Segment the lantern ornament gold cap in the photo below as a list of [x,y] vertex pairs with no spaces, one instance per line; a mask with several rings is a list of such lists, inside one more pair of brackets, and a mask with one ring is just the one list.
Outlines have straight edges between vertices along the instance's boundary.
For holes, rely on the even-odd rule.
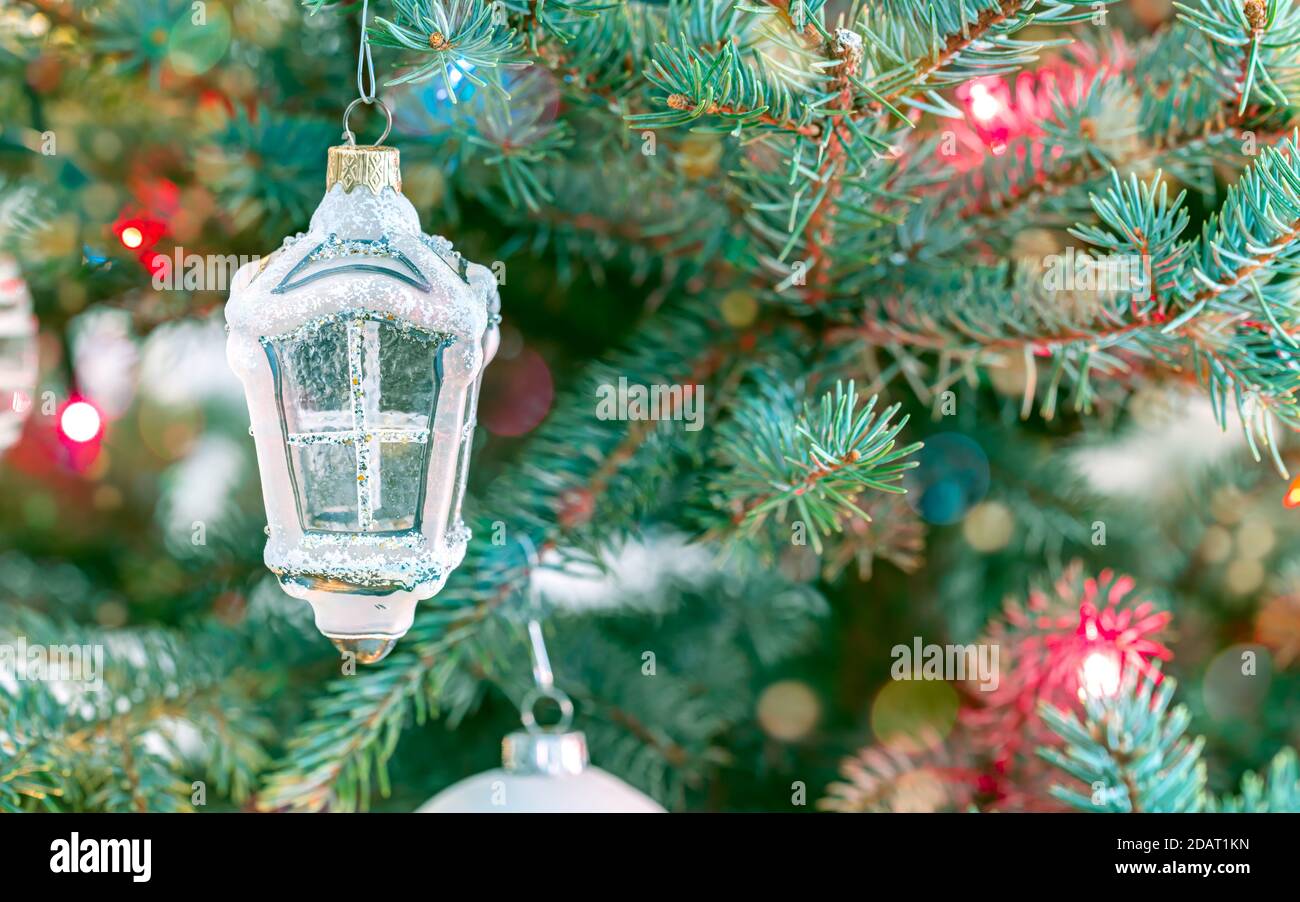
[[401,193],[400,153],[396,147],[372,145],[367,146],[346,144],[329,148],[326,179],[327,194],[337,184],[342,185],[344,193],[349,193],[358,188],[365,188],[377,195],[386,187]]

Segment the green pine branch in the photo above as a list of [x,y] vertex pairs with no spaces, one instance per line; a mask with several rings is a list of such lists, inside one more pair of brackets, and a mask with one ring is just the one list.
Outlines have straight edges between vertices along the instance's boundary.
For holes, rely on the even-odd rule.
[[[260,706],[264,687],[255,670],[267,661],[243,637],[223,628],[198,629],[185,636],[158,628],[106,631],[58,624],[25,608],[6,609],[0,633],[7,649],[39,649],[73,661],[71,649],[91,649],[80,657],[84,666],[95,663],[94,648],[102,653],[102,670],[87,670],[62,681],[32,670],[31,654],[23,669],[7,669],[13,688],[0,691],[0,810],[191,811],[196,781],[203,781],[202,803],[217,805],[243,802],[270,761],[271,726]],[[278,642],[275,652],[285,661],[284,646]],[[250,628],[264,615],[254,612]]]
[[503,23],[491,4],[472,0],[391,0],[396,12],[396,21],[379,16],[369,30],[371,43],[377,47],[391,47],[420,53],[425,59],[406,72],[386,82],[390,86],[420,82],[436,77],[441,79],[449,102],[457,103],[457,89],[453,73],[478,87],[507,94],[497,78],[485,78],[484,73],[507,64],[525,62],[518,56],[522,46],[517,33]]
[[864,8],[863,22],[871,69],[876,73],[870,87],[887,102],[895,102],[942,116],[960,115],[938,92],[977,77],[1007,74],[1036,60],[1041,51],[1068,43],[1068,39],[1022,40],[1013,36],[1029,24],[1064,25],[1090,21],[1099,25],[1098,4],[1079,0],[976,0],[954,5],[930,3],[919,0],[887,0],[878,6]]
[[1242,116],[1251,105],[1286,107],[1295,91],[1300,68],[1295,63],[1295,47],[1300,44],[1300,9],[1290,0],[1202,0],[1195,6],[1175,2],[1181,18],[1205,34],[1210,42],[1208,54],[1200,47],[1188,47],[1202,65],[1201,76],[1212,82],[1221,95],[1235,104],[1237,114]]
[[[988,156],[981,165],[953,180],[923,164],[915,181],[924,203],[910,214],[897,239],[906,254],[933,261],[973,252],[991,256],[1008,251],[1015,236],[1027,228],[1066,227],[1088,212],[1085,190],[1101,190],[1114,168],[1123,174],[1161,169],[1206,196],[1215,193],[1214,163],[1242,170],[1257,150],[1285,137],[1284,116],[1274,108],[1252,108],[1242,115],[1199,78],[1200,65],[1187,50],[1205,44],[1204,34],[1181,22],[1128,50],[1105,47],[1071,57],[1078,65],[1096,65],[1094,58],[1104,67],[1074,101],[1067,101],[1058,88],[1051,88],[1052,113],[1040,123],[1042,133],[1014,139],[1001,154]],[[933,148],[918,148],[920,160],[937,159]]]
[[1116,695],[1091,695],[1084,699],[1082,715],[1046,704],[1040,709],[1045,722],[1065,743],[1064,749],[1041,748],[1038,755],[1083,787],[1062,783],[1051,787],[1053,796],[1084,812],[1193,812],[1206,810],[1300,812],[1300,776],[1297,772],[1295,750],[1286,748],[1276,756],[1265,779],[1250,774],[1243,780],[1242,795],[1217,801],[1206,788],[1206,767],[1201,758],[1204,740],[1185,737],[1191,719],[1185,707],[1171,705],[1177,682],[1167,677],[1158,681],[1140,677],[1130,667]]
[[715,533],[732,532],[743,537],[765,532],[771,520],[784,524],[796,518],[810,534],[807,538],[819,554],[822,550],[821,536],[841,532],[846,518],[871,519],[858,503],[870,492],[903,493],[898,481],[917,463],[905,459],[921,447],[920,443],[901,444],[899,438],[908,417],[895,420],[898,404],[876,413],[877,397],[860,404],[853,381],[824,392],[815,404],[799,403],[792,387],[785,383],[765,383],[737,411],[718,439],[718,477],[709,487],[720,515],[729,515],[729,523],[713,527]]

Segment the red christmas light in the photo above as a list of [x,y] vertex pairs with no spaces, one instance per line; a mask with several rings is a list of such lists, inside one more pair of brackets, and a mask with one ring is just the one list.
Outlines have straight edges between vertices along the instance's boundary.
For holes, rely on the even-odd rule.
[[1039,747],[1059,747],[1061,740],[1041,718],[1041,704],[1078,708],[1080,696],[1103,697],[1117,694],[1128,671],[1139,672],[1160,679],[1153,662],[1173,656],[1159,637],[1173,616],[1136,595],[1134,580],[1107,570],[1092,579],[1076,563],[1050,588],[1032,591],[1026,603],[1008,602],[1003,618],[993,623],[982,643],[1000,651],[995,663],[999,680],[990,692],[970,679],[955,730],[941,740],[920,737],[925,748],[919,755],[902,755],[899,748],[886,743],[857,754],[842,771],[852,782],[846,798],[878,790],[878,782],[905,787],[916,773],[927,781],[929,794],[944,806],[961,810],[973,803],[988,811],[1055,811],[1065,806],[1051,799],[1049,787],[1059,781],[1059,773],[1033,752]]
[[1010,77],[989,76],[972,80],[956,88],[955,95],[966,115],[953,126],[945,123],[944,129],[951,131],[953,140],[940,143],[938,162],[960,171],[975,169],[985,162],[990,152],[997,157],[1004,154],[1016,139],[1045,135],[1043,124],[1055,118],[1054,103],[1058,96],[1068,104],[1077,104],[1095,75],[1122,70],[1132,66],[1134,56],[1123,42],[1117,39],[1099,53],[1081,49],[1071,58]]
[[112,227],[112,231],[124,248],[134,251],[149,251],[166,233],[167,227],[162,221],[139,217],[122,217]]
[[972,693],[971,704],[961,711],[961,723],[991,755],[1002,810],[1039,806],[1035,780],[1048,777],[1040,762],[1025,750],[1060,742],[1041,720],[1040,705],[1046,703],[1059,708],[1078,706],[1081,697],[1113,695],[1130,669],[1159,680],[1154,661],[1171,659],[1173,653],[1158,639],[1173,617],[1136,595],[1133,579],[1104,570],[1095,578],[1084,576],[1076,564],[1049,590],[1033,590],[1024,606],[1008,603],[1002,622],[994,624],[985,641],[1000,647],[1003,666],[999,685],[994,691]]
[[66,463],[73,470],[80,473],[87,471],[99,456],[105,429],[103,414],[98,407],[86,399],[78,396],[71,396],[58,410],[56,420],[56,431],[60,442],[64,448]]
[[[161,255],[156,251],[156,245],[168,234],[168,227],[165,220],[137,212],[142,208],[134,207],[134,212],[123,211],[111,229],[122,247],[134,253],[138,260],[152,273],[156,271],[157,261]],[[170,195],[166,190],[155,191],[164,201]],[[162,209],[157,203],[144,209]]]
[[1283,498],[1283,505],[1290,510],[1300,506],[1300,475],[1292,480],[1286,493]]
[[84,399],[70,399],[59,412],[59,427],[61,435],[67,440],[79,444],[83,444],[93,441],[102,434],[103,426],[102,416],[96,407]]

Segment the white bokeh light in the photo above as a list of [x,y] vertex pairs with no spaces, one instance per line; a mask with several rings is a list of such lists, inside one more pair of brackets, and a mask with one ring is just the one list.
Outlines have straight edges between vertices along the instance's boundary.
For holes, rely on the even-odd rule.
[[978,82],[972,84],[970,94],[972,115],[983,123],[995,118],[1001,112],[1001,103],[997,97],[993,95],[985,85]]
[[77,401],[67,406],[62,413],[60,420],[60,427],[64,435],[70,440],[81,443],[90,441],[100,432],[101,418],[99,413],[93,405],[83,401]]
[[1080,668],[1080,694],[1092,697],[1112,697],[1118,693],[1120,684],[1120,663],[1115,655],[1095,650],[1085,658]]

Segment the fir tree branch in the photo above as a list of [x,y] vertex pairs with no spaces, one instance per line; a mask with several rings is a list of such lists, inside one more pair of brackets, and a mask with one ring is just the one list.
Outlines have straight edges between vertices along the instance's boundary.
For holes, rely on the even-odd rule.
[[[23,810],[34,804],[51,809],[63,806],[103,810],[189,810],[192,778],[200,776],[216,782],[218,791],[239,802],[245,797],[255,774],[265,765],[269,726],[256,710],[259,681],[242,677],[241,669],[249,665],[248,646],[226,631],[206,631],[186,640],[160,630],[139,630],[126,633],[61,629],[32,611],[12,611],[3,631],[9,641],[21,637],[29,647],[102,649],[103,672],[48,680],[28,671],[14,695],[0,691],[0,810]],[[191,727],[201,744],[182,755],[173,742],[178,725]],[[213,730],[212,711],[221,711],[221,728],[232,734],[226,739]],[[86,691],[74,681],[95,677],[103,688]]]
[[1202,77],[1215,86],[1241,117],[1253,102],[1272,107],[1286,107],[1297,84],[1297,68],[1294,63],[1294,49],[1300,42],[1300,10],[1289,0],[1200,0],[1199,8],[1175,2],[1180,19],[1190,24],[1209,38],[1208,53],[1193,47],[1203,65]]
[[1300,767],[1297,762],[1296,749],[1284,748],[1273,758],[1266,774],[1247,773],[1242,777],[1241,792],[1237,795],[1212,798],[1209,810],[1223,812],[1291,813],[1300,812]]
[[[996,4],[987,6],[979,11],[973,22],[964,22],[962,29],[948,34],[941,49],[913,64],[912,84],[898,87],[884,96],[886,100],[899,100],[909,91],[926,84],[930,79],[959,58],[961,54],[984,39],[991,30],[1003,28],[1017,17],[1023,9],[1032,4],[1032,0],[1000,0]],[[883,109],[882,103],[876,112]]]
[[762,386],[759,392],[739,409],[718,443],[721,477],[709,488],[724,512],[731,512],[728,528],[743,536],[760,532],[771,517],[784,523],[788,507],[797,511],[818,554],[822,551],[820,536],[842,530],[841,519],[853,515],[870,520],[856,501],[865,490],[896,493],[904,491],[895,484],[916,463],[903,460],[921,447],[919,443],[898,447],[897,439],[908,418],[892,423],[899,406],[895,405],[875,415],[875,396],[861,406],[851,381],[823,394],[817,407],[805,404],[801,414],[796,412],[793,393],[781,385]]
[[[1213,188],[1191,168],[1210,158],[1241,169],[1255,146],[1269,145],[1287,135],[1273,109],[1253,105],[1244,112],[1215,92],[1203,90],[1196,67],[1188,68],[1186,47],[1203,46],[1202,34],[1182,24],[1139,46],[1131,56],[1106,62],[1090,87],[1072,104],[1056,93],[1051,118],[1041,123],[1042,133],[1014,140],[1003,153],[957,179],[955,187],[946,179],[933,180],[945,193],[933,200],[942,212],[924,213],[937,223],[954,214],[967,223],[962,241],[946,241],[945,255],[985,240],[991,229],[1010,235],[1030,224],[1041,226],[1073,213],[1068,203],[1078,188],[1098,184],[1113,168],[1123,172],[1162,168],[1208,192]],[[1135,96],[1141,107],[1134,119],[1137,141],[1119,140],[1116,120]],[[908,252],[915,254],[922,248],[913,242]]]
[[[1113,697],[1098,693],[1084,698],[1083,715],[1048,705],[1042,707],[1043,720],[1066,744],[1064,749],[1044,748],[1038,752],[1049,764],[1088,787],[1085,793],[1064,785],[1053,785],[1052,795],[1080,810],[1119,812],[1196,812],[1216,805],[1206,788],[1206,766],[1200,759],[1204,739],[1189,740],[1184,737],[1191,717],[1183,706],[1170,708],[1177,681],[1139,676],[1130,669]],[[1257,782],[1250,789],[1252,804],[1260,804]],[[1279,777],[1287,779],[1286,758],[1280,758]],[[1288,799],[1296,799],[1297,788],[1288,788]]]
[[1037,58],[1037,52],[1069,41],[1018,41],[1010,37],[1031,22],[1062,25],[1094,19],[1097,5],[1074,0],[981,0],[952,7],[909,0],[889,0],[863,17],[873,73],[871,111],[881,115],[895,102],[946,116],[956,112],[936,91],[975,77],[1006,73]]
[[378,16],[369,31],[371,42],[378,47],[390,47],[418,52],[433,57],[387,83],[390,86],[423,81],[437,76],[442,79],[449,101],[457,103],[456,86],[452,79],[452,70],[476,86],[504,93],[498,78],[482,78],[475,70],[493,70],[508,62],[520,63],[518,56],[521,46],[514,31],[504,27],[496,18],[491,5],[473,0],[391,0],[398,13],[395,22]]

